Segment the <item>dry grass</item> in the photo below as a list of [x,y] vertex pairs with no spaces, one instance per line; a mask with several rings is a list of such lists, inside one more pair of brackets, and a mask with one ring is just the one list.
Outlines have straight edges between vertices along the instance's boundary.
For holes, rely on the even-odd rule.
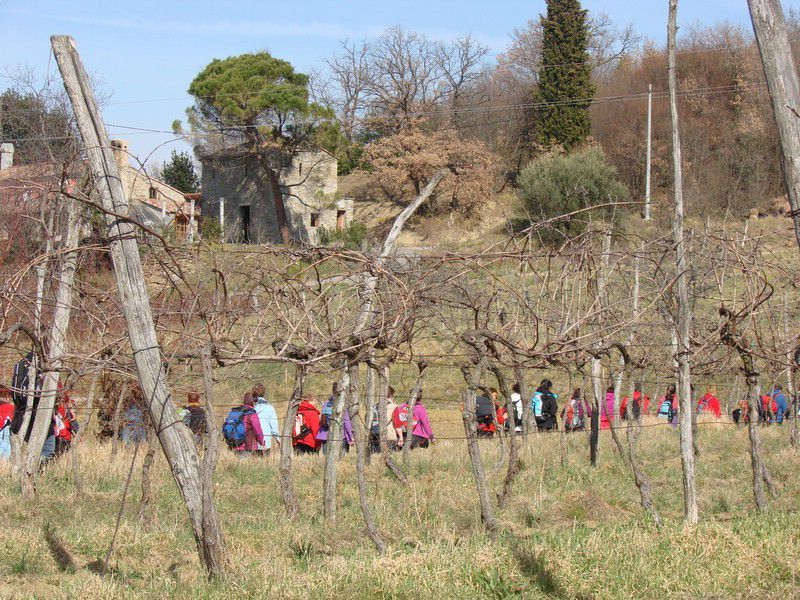
[[[525,466],[509,507],[499,515],[503,531],[493,540],[482,531],[464,444],[453,440],[412,454],[410,489],[393,482],[375,460],[369,472],[371,499],[391,551],[378,558],[363,533],[354,482],[354,455],[341,462],[339,521],[334,527],[322,521],[321,510],[321,459],[305,456],[296,461],[296,481],[303,504],[302,517],[296,524],[284,520],[277,489],[275,460],[243,460],[225,453],[219,465],[216,494],[232,562],[230,577],[225,582],[207,583],[199,567],[184,511],[162,458],[155,463],[155,522],[146,528],[137,519],[140,469],[138,465],[109,574],[102,578],[91,564],[105,556],[132,453],[110,460],[110,447],[90,440],[79,451],[87,497],[77,499],[68,461],[54,465],[41,480],[39,506],[24,505],[8,476],[0,487],[0,506],[6,522],[0,551],[0,597],[11,598],[74,596],[85,598],[175,597],[179,598],[278,597],[286,598],[369,597],[413,598],[426,597],[496,598],[515,597],[794,597],[800,549],[800,516],[795,512],[800,455],[787,448],[788,428],[765,430],[768,461],[781,490],[768,515],[755,516],[750,495],[746,432],[731,426],[702,426],[698,471],[703,522],[696,530],[682,526],[677,433],[670,428],[651,428],[644,432],[640,452],[654,483],[656,502],[668,522],[660,532],[642,515],[631,479],[604,436],[600,468],[588,467],[584,436],[569,438],[569,467],[560,468],[557,437],[544,435],[532,438],[523,454]],[[484,442],[485,461],[496,487],[502,473],[491,469],[498,459],[497,442]]]

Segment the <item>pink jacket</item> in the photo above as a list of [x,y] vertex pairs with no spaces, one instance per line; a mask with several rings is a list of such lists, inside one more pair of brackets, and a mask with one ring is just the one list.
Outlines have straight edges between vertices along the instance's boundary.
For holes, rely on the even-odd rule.
[[238,451],[248,450],[246,451],[258,450],[260,446],[264,446],[264,438],[263,433],[258,416],[255,412],[246,415],[244,419],[245,429],[245,443],[235,448]]
[[421,403],[416,403],[413,409],[413,420],[416,424],[412,430],[412,434],[427,439],[435,439],[425,407]]
[[610,426],[610,422],[614,420],[615,397],[613,392],[607,392],[604,406],[601,410],[600,421],[601,425],[601,429],[608,429]]

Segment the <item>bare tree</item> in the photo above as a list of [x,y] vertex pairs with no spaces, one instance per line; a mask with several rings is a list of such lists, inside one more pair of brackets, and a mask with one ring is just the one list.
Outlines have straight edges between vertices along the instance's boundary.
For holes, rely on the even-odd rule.
[[338,108],[337,113],[343,133],[348,142],[352,143],[359,124],[364,115],[370,83],[369,43],[364,41],[356,42],[345,40],[340,43],[340,50],[329,59],[324,61],[327,67],[328,76],[334,90],[332,98],[328,98],[328,103],[332,104]]
[[[460,107],[463,94],[472,87],[484,76],[484,72],[478,68],[488,52],[488,48],[480,44],[470,35],[458,38],[450,43],[440,42],[435,45],[435,53],[439,68],[447,85],[447,92],[450,98],[451,110],[456,111]],[[452,118],[455,120],[455,113]]]
[[690,524],[696,524],[699,519],[696,484],[695,479],[692,416],[693,409],[691,394],[690,340],[691,312],[689,297],[686,249],[684,238],[684,214],[681,147],[678,119],[676,71],[677,0],[669,0],[668,46],[668,60],[670,109],[672,125],[675,215],[673,225],[673,236],[676,256],[678,311],[677,328],[679,346],[676,358],[678,365],[678,387],[681,451],[683,474],[685,518]]

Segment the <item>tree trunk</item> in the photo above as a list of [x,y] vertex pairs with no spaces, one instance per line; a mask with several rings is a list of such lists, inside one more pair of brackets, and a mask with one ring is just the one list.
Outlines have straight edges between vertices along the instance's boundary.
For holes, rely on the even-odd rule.
[[302,400],[306,372],[305,365],[296,365],[294,393],[288,405],[281,432],[282,440],[280,451],[280,458],[279,471],[281,495],[287,516],[290,520],[294,520],[299,514],[299,505],[293,483],[293,474],[292,470],[293,454],[292,438],[295,421],[299,405]]
[[338,395],[334,402],[328,430],[327,451],[325,458],[323,481],[323,511],[327,522],[334,525],[336,521],[336,496],[337,474],[337,464],[341,450],[343,439],[343,414],[350,385],[349,378],[349,371],[345,368],[339,383]]
[[[658,527],[661,523],[660,516],[652,500],[652,486],[649,478],[639,463],[637,452],[637,444],[641,429],[642,413],[635,420],[628,417],[626,434],[628,445],[630,463],[634,476],[635,483],[640,493],[640,502],[642,506],[651,517]],[[633,396],[631,391],[631,402]]]
[[376,371],[371,368],[368,362],[366,363],[366,378],[364,400],[361,407],[363,411],[364,425],[364,440],[367,450],[365,460],[368,467],[371,463],[371,428],[373,412],[379,410],[379,406],[375,402],[378,384]]
[[214,385],[213,372],[212,347],[209,343],[201,355],[202,375],[204,394],[204,406],[206,414],[206,422],[205,451],[202,458],[201,473],[201,486],[202,533],[200,541],[200,546],[204,563],[209,566],[210,573],[218,577],[224,574],[226,567],[226,554],[224,536],[213,499],[213,476],[218,462],[221,434],[214,408]]
[[120,392],[115,407],[112,419],[112,431],[111,454],[112,461],[117,456],[120,440],[121,418],[124,402],[128,389],[128,385],[126,381],[123,381],[121,385]]
[[29,440],[22,478],[22,496],[30,501],[35,495],[35,478],[40,466],[42,452],[52,420],[58,388],[60,373],[58,369],[62,366],[62,359],[67,347],[67,335],[71,318],[74,279],[77,268],[77,254],[81,215],[80,208],[74,200],[66,200],[67,219],[65,239],[59,272],[58,287],[53,315],[53,322],[49,337],[47,360],[49,370],[45,371],[42,384],[42,391]]
[[502,486],[501,491],[497,493],[498,507],[501,508],[505,507],[511,497],[513,485],[521,467],[520,462],[518,448],[518,440],[516,432],[516,410],[511,398],[511,394],[504,376],[498,364],[492,364],[490,368],[495,375],[498,384],[499,390],[505,399],[506,413],[508,418],[506,422],[509,424],[509,457],[507,471]]
[[269,162],[269,158],[262,162],[268,181],[273,198],[277,227],[283,244],[288,246],[293,242],[288,223],[282,189],[281,188],[278,174]]
[[590,421],[590,435],[589,439],[590,459],[591,466],[598,467],[600,447],[599,442],[600,418],[600,411],[604,401],[602,397],[602,366],[600,358],[592,358],[591,363],[592,395],[592,413]]
[[393,459],[391,452],[388,446],[387,433],[388,427],[387,418],[392,419],[387,413],[388,409],[388,392],[390,367],[387,365],[383,365],[378,372],[379,386],[379,437],[381,455],[385,465],[398,481],[408,485],[408,479]]
[[[527,396],[526,391],[526,386],[524,372],[521,366],[515,365],[513,369],[516,382],[518,384],[520,391],[522,406],[522,432],[523,442],[527,444],[528,435],[532,429],[531,422],[530,400]],[[534,420],[533,422],[533,428],[537,428]]]
[[153,496],[152,491],[151,470],[154,462],[158,444],[158,439],[153,428],[148,426],[147,439],[147,451],[144,458],[142,467],[141,488],[141,496],[138,515],[140,521],[143,526],[147,527],[151,525],[153,521],[153,516],[151,511]]
[[385,545],[376,526],[369,506],[368,487],[366,476],[366,447],[362,429],[362,422],[359,413],[359,395],[360,389],[359,366],[357,363],[348,367],[350,383],[349,402],[349,414],[352,426],[357,456],[357,479],[359,502],[367,532],[380,556],[385,553]]
[[800,248],[800,85],[786,24],[780,0],[748,0],[748,4],[756,39],[758,45],[777,124],[783,162],[783,173],[789,199],[797,243]]
[[99,378],[99,372],[96,372],[92,378],[85,408],[86,414],[85,420],[72,440],[70,452],[71,463],[76,489],[76,493],[79,497],[84,495],[84,490],[79,467],[79,445],[90,425],[97,385]]
[[680,437],[684,494],[684,507],[685,519],[691,524],[697,524],[699,520],[695,474],[692,421],[690,355],[689,343],[690,339],[691,309],[689,301],[688,274],[684,236],[684,209],[682,183],[682,165],[677,103],[676,58],[677,0],[670,0],[669,7],[668,38],[668,83],[672,133],[675,213],[673,228],[673,240],[676,252],[678,317],[677,322],[679,347],[677,356],[678,366],[678,385]]
[[619,406],[622,388],[628,366],[622,358],[621,360],[622,364],[620,370],[615,377],[614,394],[614,405],[609,420],[609,427],[613,441],[622,460],[626,467],[630,467],[629,460],[629,455],[625,451],[618,433],[617,425],[618,417],[618,413],[617,406]]
[[762,513],[767,511],[768,507],[764,485],[764,472],[765,468],[762,457],[759,427],[759,416],[758,405],[760,401],[760,387],[757,374],[751,372],[746,375],[748,398],[748,403],[750,411],[750,416],[748,424],[748,432],[750,443],[750,449],[754,498],[758,512]]
[[487,531],[492,534],[496,531],[497,525],[493,507],[491,501],[477,436],[476,409],[476,391],[484,367],[483,360],[476,365],[463,369],[464,377],[468,387],[465,392],[464,405],[462,416],[464,428],[467,440],[467,448],[471,462],[480,504],[481,517]]
[[417,379],[414,386],[411,391],[408,403],[408,419],[406,423],[406,439],[403,445],[402,453],[403,463],[407,468],[410,460],[410,454],[411,444],[413,440],[413,409],[416,404],[417,399],[422,389],[423,379],[426,368],[425,363],[420,363]]
[[178,422],[177,413],[165,380],[160,347],[156,333],[134,228],[131,222],[114,215],[128,215],[129,207],[105,127],[95,101],[91,85],[72,38],[65,36],[52,36],[51,43],[75,116],[93,178],[104,210],[110,249],[130,342],[143,394],[148,404],[151,420],[155,424],[166,459],[186,504],[200,558],[210,576],[222,576],[221,552],[208,552],[204,531],[206,527],[219,531],[216,513],[212,510],[203,510],[203,487],[198,454],[192,436],[187,428],[173,426]]

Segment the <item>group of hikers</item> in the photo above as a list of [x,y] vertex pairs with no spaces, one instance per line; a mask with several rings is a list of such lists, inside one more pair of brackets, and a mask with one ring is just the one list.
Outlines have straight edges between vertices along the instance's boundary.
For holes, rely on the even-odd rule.
[[[273,448],[279,447],[282,443],[290,443],[296,454],[330,453],[332,447],[330,443],[336,402],[340,395],[338,385],[334,383],[331,395],[319,405],[314,396],[305,396],[300,400],[290,435],[284,440],[279,428],[278,418],[274,407],[265,397],[265,388],[263,384],[259,384],[244,395],[242,403],[229,411],[222,426],[222,435],[230,449],[238,453],[268,456]],[[394,389],[390,386],[387,393],[385,420],[386,431],[385,438],[390,449],[397,450],[408,444],[410,449],[425,448],[436,442],[421,392],[417,395],[410,410],[408,402],[398,405],[394,398]],[[369,448],[371,452],[380,452],[380,404],[375,404],[370,415]],[[341,410],[341,452],[348,452],[355,441],[351,419],[348,410]]]
[[[300,400],[292,426],[284,437],[281,431],[277,411],[267,398],[265,385],[257,384],[245,394],[241,402],[229,411],[220,430],[229,448],[236,453],[267,456],[283,443],[289,443],[296,454],[329,453],[335,406],[340,396],[339,384],[334,383],[331,395],[319,404],[314,396],[306,395]],[[376,402],[368,416],[369,452],[380,452],[381,421],[385,428],[384,438],[390,450],[427,448],[436,441],[421,390],[411,402],[396,403],[394,389],[389,386],[382,420],[380,402]],[[531,419],[539,431],[555,431],[561,427],[568,432],[590,429],[594,409],[581,388],[575,388],[561,408],[551,380],[543,379],[531,396],[528,406]],[[0,385],[0,458],[10,456],[10,434],[18,434],[28,441],[39,413],[39,394],[32,394],[33,401],[28,408],[30,355],[15,365],[11,388]],[[507,409],[495,388],[486,388],[476,399],[474,418],[478,438],[492,437],[500,429],[523,431],[524,400],[519,384],[514,384]],[[41,461],[46,462],[66,452],[79,428],[75,415],[75,405],[68,392],[59,382],[54,411],[49,422]],[[598,408],[597,423],[600,429],[608,429],[617,421],[638,418],[649,413],[652,400],[642,392],[641,384],[636,384],[631,399],[626,394],[618,403],[613,387],[608,387]],[[757,402],[758,422],[766,424],[780,424],[793,416],[790,404],[780,385],[776,385]],[[209,428],[199,393],[192,391],[177,415],[200,445]],[[141,443],[147,436],[146,416],[142,404],[135,402],[125,412],[118,435],[126,445]],[[679,407],[675,384],[670,384],[655,404],[655,417],[677,426]],[[694,403],[695,414],[720,419],[723,411],[714,387],[710,387]],[[348,452],[355,441],[351,419],[348,410],[341,410],[341,452]],[[744,399],[730,415],[737,424],[749,422],[751,415],[750,404]]]
[[[8,458],[11,454],[11,434],[20,435],[28,443],[35,425],[40,416],[39,403],[40,399],[38,394],[34,394],[30,408],[28,404],[28,393],[30,366],[34,356],[30,353],[15,365],[10,388],[0,384],[0,458]],[[42,462],[45,463],[65,453],[69,448],[79,428],[75,413],[75,404],[69,393],[59,381],[57,388],[54,411],[48,418],[46,438],[41,455]],[[41,378],[37,377],[35,387],[41,390]]]
[[[533,394],[530,402],[529,409],[538,430],[558,430],[558,414],[565,431],[580,431],[589,428],[594,409],[580,388],[575,389],[559,413],[558,406],[558,395],[552,391],[553,382],[544,378]],[[614,387],[608,387],[598,410],[598,422],[600,429],[609,429],[615,421],[635,419],[647,414],[651,404],[650,398],[642,393],[641,384],[635,384],[631,401],[627,395],[617,402]],[[499,426],[509,429],[510,421],[506,408],[499,403],[497,389],[489,388],[488,393],[478,397],[476,405],[477,432],[479,437],[492,437]],[[772,391],[762,396],[758,408],[758,422],[780,424],[792,416],[790,405],[780,385],[775,385]],[[678,422],[679,404],[675,385],[671,383],[657,403],[656,417],[676,426]],[[696,414],[709,416],[718,420],[722,415],[722,408],[715,389],[712,385],[694,404]],[[523,401],[519,386],[515,384],[509,400],[513,407],[515,432],[521,432],[523,420]],[[731,416],[736,423],[749,422],[750,410],[747,400],[742,400]]]

